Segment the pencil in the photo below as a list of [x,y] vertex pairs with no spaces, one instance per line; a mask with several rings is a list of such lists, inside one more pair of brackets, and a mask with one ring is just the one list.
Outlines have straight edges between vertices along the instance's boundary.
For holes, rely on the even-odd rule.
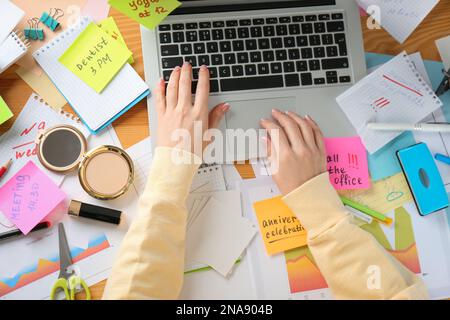
[[[0,234],[0,240],[4,240],[20,236],[24,235],[23,234],[20,230],[16,229],[3,233]],[[52,227],[50,222],[42,222],[38,224],[29,232],[33,232],[48,228]]]
[[387,217],[381,213],[353,201],[347,198],[341,196],[341,199],[344,204],[361,212],[365,214],[370,216],[378,221],[379,221],[388,225],[392,224],[392,219],[388,217]]
[[0,168],[0,178],[4,176],[8,170],[12,163],[12,159],[11,159],[9,160],[8,160],[6,164]]

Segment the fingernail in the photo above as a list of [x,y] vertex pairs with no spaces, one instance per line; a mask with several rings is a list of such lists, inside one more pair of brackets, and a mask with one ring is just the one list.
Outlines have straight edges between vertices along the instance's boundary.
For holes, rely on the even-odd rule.
[[190,65],[190,62],[186,61],[184,63],[185,67],[186,66]]
[[224,104],[223,104],[221,108],[222,110],[222,111],[226,112],[227,111],[231,108],[230,104],[226,103]]
[[207,70],[207,66],[206,65],[202,65],[200,68],[200,69],[205,70]]
[[272,113],[276,113],[281,112],[277,109],[272,109]]
[[181,69],[180,66],[176,66],[173,71],[179,71]]
[[309,115],[306,115],[305,118],[309,120],[313,120],[312,119]]
[[261,117],[260,122],[264,122],[268,120],[264,118],[262,118]]

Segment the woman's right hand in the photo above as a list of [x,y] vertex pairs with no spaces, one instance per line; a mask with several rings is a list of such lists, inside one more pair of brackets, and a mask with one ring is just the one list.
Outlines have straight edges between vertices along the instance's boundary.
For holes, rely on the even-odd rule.
[[274,109],[272,115],[275,121],[272,120],[262,119],[261,124],[268,132],[267,144],[272,170],[273,179],[284,196],[290,193],[311,179],[325,172],[326,172],[326,155],[323,135],[317,124],[308,116],[304,118],[292,112],[284,113],[278,110]]

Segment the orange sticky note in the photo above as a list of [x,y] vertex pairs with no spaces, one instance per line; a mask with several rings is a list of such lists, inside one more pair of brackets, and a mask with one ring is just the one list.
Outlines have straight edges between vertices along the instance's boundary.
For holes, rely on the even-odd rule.
[[263,239],[267,253],[272,255],[292,249],[304,246],[307,242],[307,232],[295,215],[283,201],[281,196],[253,203],[253,205],[259,224],[261,235]]

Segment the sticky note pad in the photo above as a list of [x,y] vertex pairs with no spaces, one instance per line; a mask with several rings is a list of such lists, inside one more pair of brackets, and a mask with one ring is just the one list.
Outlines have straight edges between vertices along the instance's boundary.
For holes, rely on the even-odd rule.
[[131,56],[131,52],[124,46],[114,39],[95,24],[91,23],[85,29],[76,39],[68,49],[59,57],[58,61],[91,87],[98,93],[102,91],[120,70]]
[[153,29],[158,25],[174,10],[182,4],[176,0],[161,0],[157,1],[147,0],[109,0],[110,5],[121,12],[149,29]]
[[55,184],[51,179],[47,176],[31,161],[30,161],[15,174],[5,185],[0,188],[0,211],[25,234],[27,234],[65,199],[65,195]]
[[1,124],[13,117],[13,114],[6,103],[0,95],[0,124]]
[[253,203],[253,205],[259,225],[261,234],[266,250],[269,255],[272,255],[292,249],[304,246],[307,242],[307,232],[295,215],[283,201],[281,196]]
[[[99,27],[108,34],[114,39],[118,41],[122,44],[128,49],[128,48],[124,39],[113,17],[109,17],[101,21],[98,24]],[[134,62],[133,56],[131,55],[128,60],[128,63],[133,64]]]
[[330,180],[336,190],[363,189],[368,189],[370,185],[367,156],[366,150],[359,137],[345,137],[341,138],[326,138],[325,142],[327,157],[327,169],[330,175]]

